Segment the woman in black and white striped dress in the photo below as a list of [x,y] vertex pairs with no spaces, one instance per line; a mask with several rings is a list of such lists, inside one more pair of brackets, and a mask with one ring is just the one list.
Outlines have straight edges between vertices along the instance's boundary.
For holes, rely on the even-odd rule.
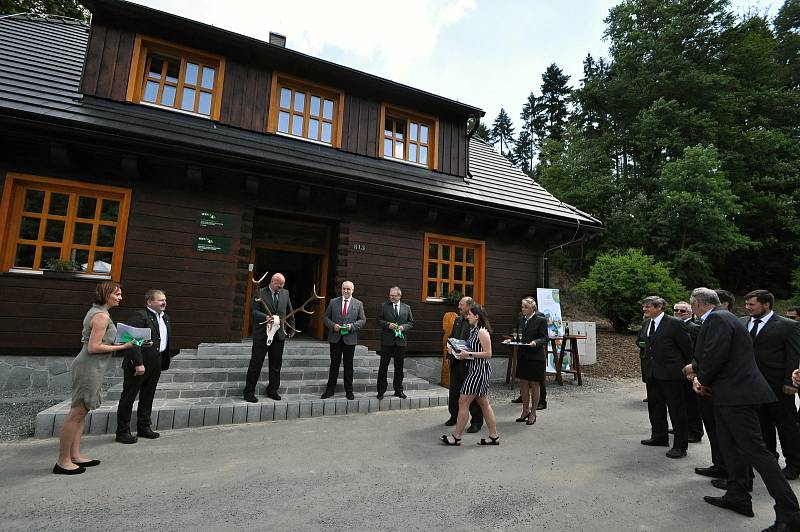
[[489,386],[492,370],[489,360],[492,355],[491,341],[490,336],[491,328],[485,309],[475,302],[471,307],[467,318],[472,329],[467,343],[468,349],[453,353],[457,359],[467,359],[466,365],[468,373],[461,388],[461,394],[459,398],[459,413],[454,432],[449,436],[444,435],[440,438],[445,445],[460,445],[461,438],[469,417],[469,406],[473,400],[477,401],[483,412],[485,422],[489,430],[489,440],[482,438],[478,444],[483,445],[499,445],[499,437],[497,433],[495,417],[488,396]]

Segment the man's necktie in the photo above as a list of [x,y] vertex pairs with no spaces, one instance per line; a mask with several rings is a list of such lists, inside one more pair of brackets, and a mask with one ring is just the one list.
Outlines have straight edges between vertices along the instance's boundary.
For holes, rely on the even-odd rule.
[[648,337],[654,335],[656,329],[655,322],[654,320],[651,320],[648,334]]
[[343,318],[346,317],[347,312],[348,304],[349,299],[345,299],[344,301],[342,313]]
[[399,313],[398,304],[395,303],[393,306],[394,306],[394,310],[395,318],[398,319],[399,319]]
[[274,308],[277,312],[278,306],[278,294],[277,292],[273,292],[273,298]]
[[762,320],[759,318],[754,318],[752,327],[750,331],[750,335],[753,341],[755,341],[757,335],[759,322],[760,324]]

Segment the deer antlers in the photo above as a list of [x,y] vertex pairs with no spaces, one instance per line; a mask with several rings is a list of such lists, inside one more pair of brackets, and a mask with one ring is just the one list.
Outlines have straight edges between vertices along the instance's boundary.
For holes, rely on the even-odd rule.
[[[260,303],[262,308],[267,316],[272,317],[275,324],[275,329],[277,329],[277,322],[280,322],[280,326],[283,330],[284,334],[290,338],[301,331],[295,328],[293,324],[289,324],[288,320],[294,317],[299,311],[310,315],[315,313],[304,308],[314,300],[324,299],[324,296],[317,295],[315,283],[312,289],[312,295],[302,305],[286,315],[282,320],[277,319],[278,317],[273,315],[266,304],[261,297],[261,288],[260,284],[267,276],[270,272],[266,272],[257,282],[254,277],[252,281],[258,290],[258,296],[254,299]],[[271,324],[266,323],[270,320],[262,322],[258,325],[267,325],[268,341],[268,346],[271,341],[274,330],[270,331]]]
[[[288,324],[287,320],[293,317],[297,313],[302,311],[303,312],[310,315],[314,313],[313,311],[306,310],[305,306],[313,301],[325,298],[317,294],[316,290],[316,286],[314,283],[312,290],[312,294],[302,305],[286,315],[283,323],[284,327],[284,331],[289,337],[293,337],[296,333],[301,332],[292,325]],[[289,331],[285,330],[288,326]]]

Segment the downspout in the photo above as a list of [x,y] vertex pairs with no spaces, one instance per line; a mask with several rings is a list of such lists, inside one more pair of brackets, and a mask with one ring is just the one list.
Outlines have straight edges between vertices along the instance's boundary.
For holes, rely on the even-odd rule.
[[466,146],[466,175],[464,180],[467,184],[469,182],[467,181],[473,177],[470,171],[469,166],[469,157],[470,141],[472,137],[476,131],[480,123],[480,116],[476,115],[468,115],[475,119],[472,129],[467,133],[466,138],[467,141]]
[[580,219],[576,217],[576,229],[575,233],[571,239],[567,241],[545,250],[542,256],[542,288],[550,288],[550,275],[548,254],[554,251],[577,243],[582,242],[587,238],[585,233],[579,238],[577,238],[579,233],[580,233],[581,227]]

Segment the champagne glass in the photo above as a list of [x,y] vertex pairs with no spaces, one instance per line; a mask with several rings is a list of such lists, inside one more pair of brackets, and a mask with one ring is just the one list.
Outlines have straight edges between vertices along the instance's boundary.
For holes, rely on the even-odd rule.
[[512,338],[514,343],[518,342],[519,334],[519,330],[515,328],[514,328],[512,332]]

